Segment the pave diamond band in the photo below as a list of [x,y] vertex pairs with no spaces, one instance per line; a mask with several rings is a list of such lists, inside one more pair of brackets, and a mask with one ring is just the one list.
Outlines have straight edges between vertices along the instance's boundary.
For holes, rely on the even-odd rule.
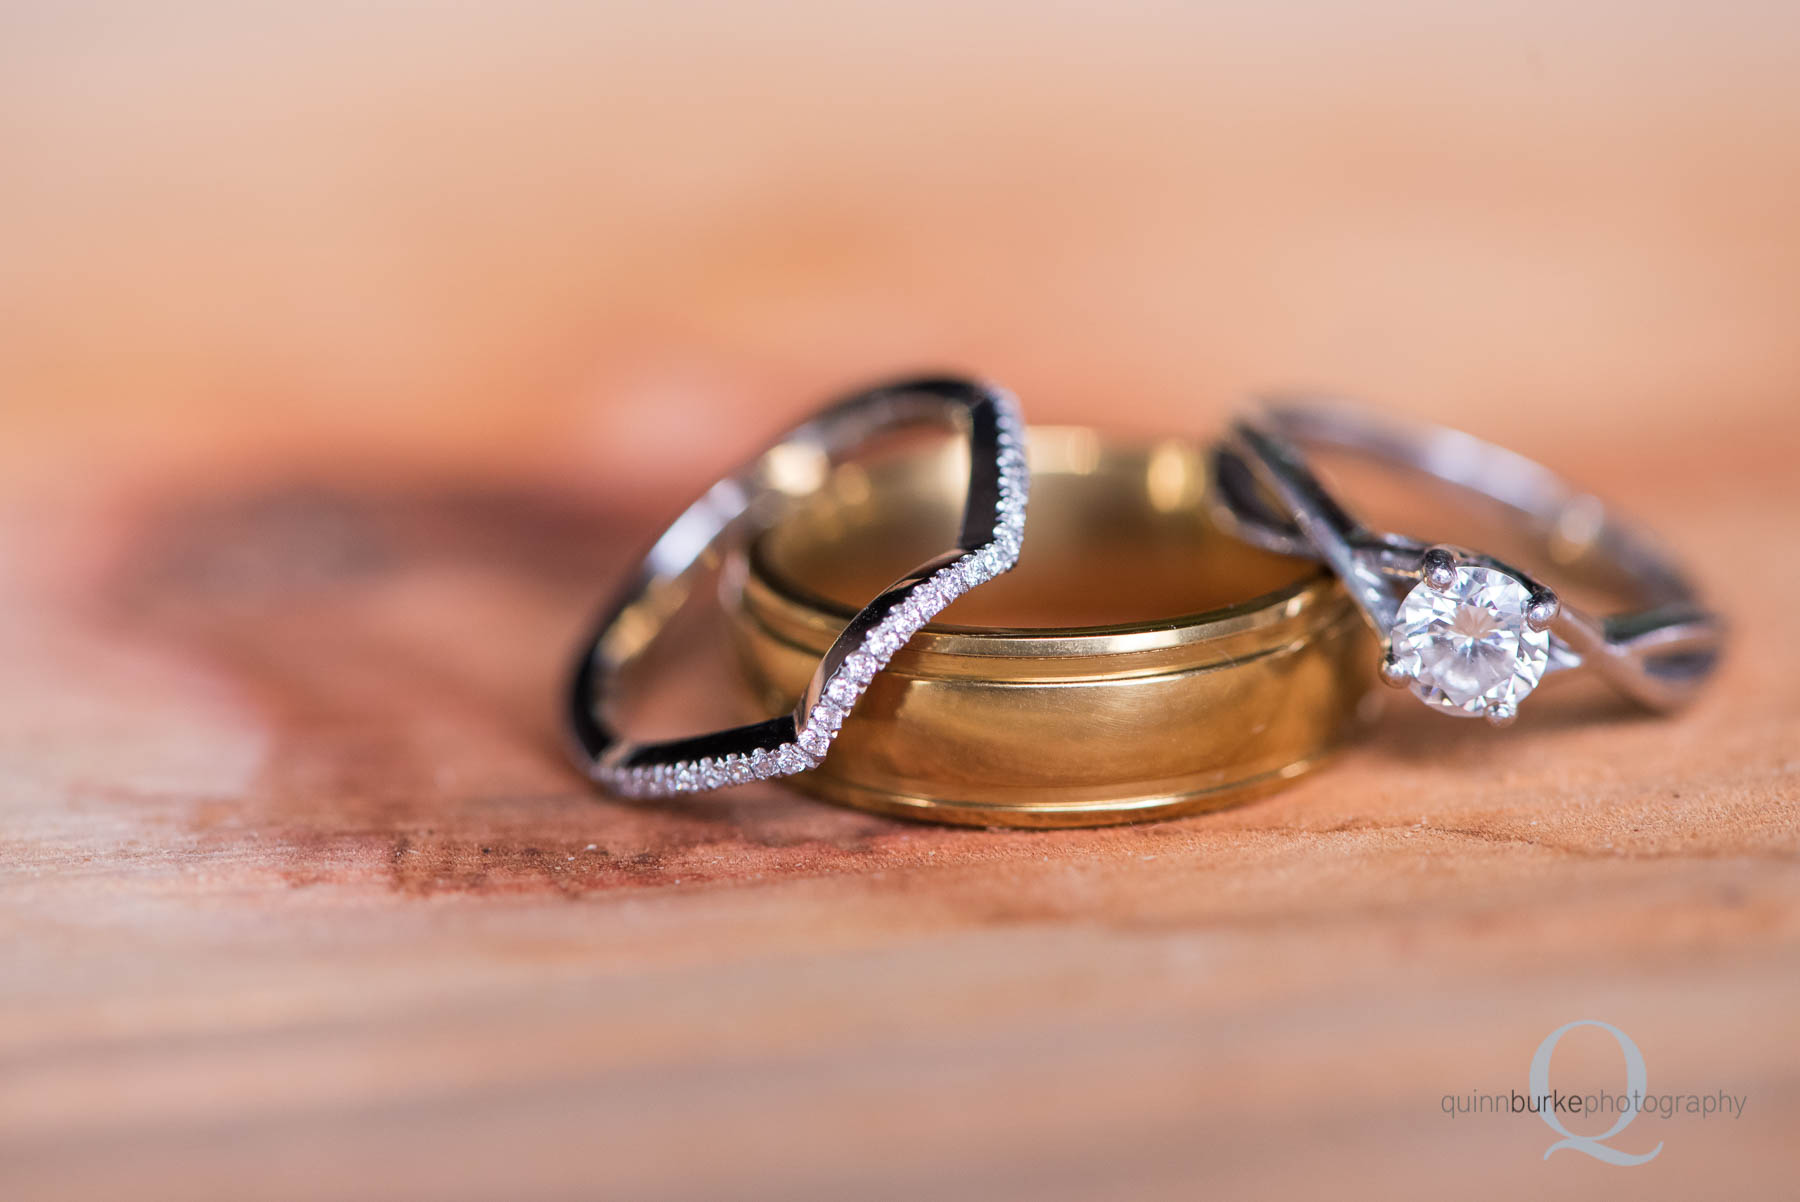
[[[987,384],[947,377],[904,380],[851,396],[786,434],[740,473],[720,482],[671,525],[580,648],[568,692],[567,717],[577,762],[595,783],[631,798],[703,791],[803,772],[822,761],[849,711],[877,674],[907,641],[961,594],[1011,569],[1021,550],[1029,488],[1022,420],[1011,394]],[[776,501],[815,489],[833,467],[878,434],[903,425],[948,420],[958,423],[970,442],[970,479],[957,546],[908,573],[859,611],[824,656],[806,693],[791,713],[713,734],[651,743],[632,743],[619,736],[604,714],[618,674],[651,640],[685,599],[688,575],[721,538],[747,539],[771,522]]]
[[[1672,710],[1689,700],[1718,664],[1724,624],[1701,606],[1690,582],[1658,546],[1531,460],[1450,429],[1385,419],[1349,406],[1311,403],[1269,404],[1237,421],[1214,452],[1215,519],[1258,547],[1321,559],[1337,573],[1385,646],[1382,677],[1443,712],[1509,724],[1522,701],[1546,674],[1587,665],[1626,696],[1654,710]],[[1643,608],[1600,618],[1583,613],[1530,575],[1487,554],[1372,531],[1346,511],[1312,471],[1302,450],[1334,450],[1457,488],[1494,505],[1510,521],[1544,542],[1557,562],[1586,565],[1628,583]]]

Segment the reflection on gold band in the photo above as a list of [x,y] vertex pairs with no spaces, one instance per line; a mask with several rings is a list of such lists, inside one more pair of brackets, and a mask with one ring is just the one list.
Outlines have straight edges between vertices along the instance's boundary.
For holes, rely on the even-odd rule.
[[[1076,826],[1156,818],[1230,805],[1306,771],[1352,733],[1377,660],[1366,627],[1339,587],[1316,568],[1247,548],[1210,527],[1205,517],[1203,457],[1187,442],[1116,445],[1083,428],[1032,430],[1033,498],[1024,553],[1015,572],[960,600],[897,655],[851,714],[824,765],[790,783],[829,800],[891,814],[976,825]],[[836,474],[828,486],[752,547],[732,599],[734,636],[749,678],[767,705],[790,706],[855,605],[953,525],[966,472],[950,447],[908,447]]]

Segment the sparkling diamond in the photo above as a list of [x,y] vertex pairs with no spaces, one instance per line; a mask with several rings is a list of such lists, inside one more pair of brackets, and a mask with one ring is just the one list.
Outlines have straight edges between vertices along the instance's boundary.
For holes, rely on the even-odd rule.
[[855,682],[841,673],[832,678],[826,689],[826,696],[835,704],[846,707],[854,703],[860,691]]
[[809,726],[815,726],[829,732],[834,732],[840,728],[846,716],[846,710],[826,699],[815,705],[808,718]]
[[885,660],[897,651],[904,641],[904,637],[891,626],[884,622],[871,631],[865,639],[864,648],[867,653]]
[[1421,581],[1404,599],[1390,637],[1396,666],[1413,679],[1413,692],[1429,704],[1453,713],[1479,717],[1493,707],[1512,708],[1536,687],[1547,665],[1549,634],[1532,629],[1525,618],[1532,596],[1526,585],[1508,573],[1487,567],[1459,566],[1449,589],[1438,590]]
[[926,620],[925,612],[914,597],[909,596],[883,619],[881,625],[892,629],[901,634],[902,638],[908,638],[920,628]]
[[810,726],[798,736],[798,744],[809,754],[816,757],[823,757],[829,749],[831,740],[830,732],[818,726]]

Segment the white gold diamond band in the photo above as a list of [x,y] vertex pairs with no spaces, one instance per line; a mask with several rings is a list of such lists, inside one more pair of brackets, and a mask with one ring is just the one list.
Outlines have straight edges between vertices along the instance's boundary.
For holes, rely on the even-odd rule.
[[[1254,545],[1322,560],[1337,573],[1384,645],[1383,678],[1443,712],[1508,725],[1544,675],[1586,665],[1624,695],[1653,710],[1671,710],[1687,702],[1718,664],[1723,636],[1722,620],[1700,606],[1694,587],[1658,546],[1533,461],[1455,430],[1387,419],[1338,403],[1267,404],[1237,421],[1214,452],[1215,520]],[[1527,573],[1484,553],[1370,530],[1342,507],[1309,466],[1302,450],[1342,451],[1387,469],[1410,472],[1491,502],[1512,523],[1561,550],[1558,560],[1602,566],[1629,583],[1643,608],[1602,618],[1582,613]]]
[[[847,713],[893,654],[953,600],[1014,566],[1022,543],[1028,490],[1023,428],[1014,398],[994,386],[957,378],[919,378],[887,384],[837,402],[782,437],[741,471],[717,483],[668,528],[581,646],[568,688],[566,714],[576,762],[594,782],[624,796],[644,797],[701,791],[807,771],[823,759]],[[764,721],[695,737],[643,744],[624,740],[607,717],[619,672],[642,652],[686,598],[690,574],[719,541],[752,539],[778,515],[780,500],[821,482],[827,472],[881,432],[929,421],[956,423],[969,439],[971,474],[957,545],[903,576],[857,613],[825,654],[794,711]]]

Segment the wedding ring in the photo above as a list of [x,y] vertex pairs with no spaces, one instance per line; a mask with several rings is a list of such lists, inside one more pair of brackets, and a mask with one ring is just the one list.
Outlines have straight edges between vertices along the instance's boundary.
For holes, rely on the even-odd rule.
[[[892,383],[849,397],[789,432],[740,472],[717,483],[670,526],[603,614],[579,651],[566,694],[566,715],[575,761],[595,783],[633,798],[692,792],[804,772],[824,758],[847,715],[888,660],[938,612],[961,594],[1011,569],[1020,553],[1028,485],[1017,406],[1008,394],[989,385],[955,378],[921,378]],[[952,422],[964,433],[964,464],[951,549],[933,545],[911,572],[872,591],[875,599],[848,612],[821,650],[790,711],[736,728],[674,740],[635,743],[620,736],[612,717],[620,673],[643,653],[683,604],[702,563],[777,521],[788,506],[832,477],[833,472],[878,435],[927,421]]]
[[[1689,701],[1718,664],[1723,636],[1721,619],[1701,606],[1694,585],[1661,548],[1588,495],[1578,492],[1531,460],[1454,430],[1385,418],[1343,404],[1285,403],[1266,405],[1235,423],[1214,454],[1219,519],[1241,537],[1271,550],[1320,558],[1342,579],[1383,646],[1382,678],[1443,712],[1507,725],[1517,716],[1519,704],[1549,674],[1586,666],[1627,697],[1653,710],[1671,710]],[[1371,530],[1348,512],[1318,478],[1304,456],[1308,451],[1338,451],[1414,481],[1441,484],[1486,503],[1552,563],[1575,575],[1608,580],[1631,598],[1630,609],[1596,617],[1524,571],[1481,551]]]
[[[1012,575],[964,599],[897,653],[840,729],[829,758],[793,786],[826,800],[890,814],[964,824],[1051,827],[1135,821],[1217,808],[1250,799],[1313,768],[1360,727],[1359,705],[1374,684],[1372,643],[1353,604],[1330,575],[1309,562],[1268,554],[1217,531],[1205,511],[1206,457],[1192,442],[1117,443],[1078,428],[1033,428],[1028,436],[1033,483],[1031,548]],[[732,632],[757,699],[768,708],[785,709],[807,694],[813,664],[882,572],[883,557],[917,555],[954,518],[960,457],[941,450],[852,465],[747,546],[732,612]]]

